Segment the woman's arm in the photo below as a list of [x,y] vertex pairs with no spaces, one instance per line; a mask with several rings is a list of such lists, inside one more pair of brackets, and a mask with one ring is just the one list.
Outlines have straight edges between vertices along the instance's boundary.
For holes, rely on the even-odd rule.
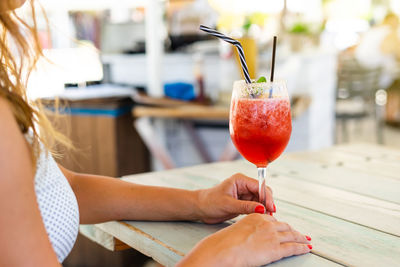
[[[77,198],[80,211],[80,219],[82,224],[95,223],[113,220],[152,220],[156,221],[167,220],[201,220],[207,223],[217,223],[235,217],[239,214],[246,214],[256,212],[262,212],[266,209],[258,201],[258,184],[256,180],[240,174],[236,174],[219,185],[209,189],[192,191],[179,189],[149,186],[140,185],[127,182],[115,178],[75,173],[59,166],[69,181]],[[273,213],[275,208],[273,203],[271,190],[267,190],[268,194],[267,210]]]
[[21,133],[12,113],[7,101],[0,97],[0,209],[1,213],[0,218],[0,266],[60,266],[45,229],[38,206],[34,189],[34,171],[30,153],[29,146],[24,137]]
[[200,219],[196,212],[197,194],[193,191],[140,185],[131,183],[114,178],[101,176],[75,173],[68,170],[60,166],[62,171],[69,181],[74,192],[77,198],[80,212],[80,223],[85,224],[96,223],[113,220],[120,220],[124,219],[131,220],[195,220]]

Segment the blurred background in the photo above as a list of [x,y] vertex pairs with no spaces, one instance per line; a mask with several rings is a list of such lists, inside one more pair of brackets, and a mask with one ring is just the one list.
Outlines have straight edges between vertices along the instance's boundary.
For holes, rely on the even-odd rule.
[[[243,45],[252,78],[270,75],[272,38],[275,34],[278,38],[275,77],[286,81],[292,105],[293,129],[291,140],[286,151],[312,150],[350,142],[371,142],[400,149],[400,0],[245,0],[57,0],[41,0],[37,5],[37,17],[41,40],[47,60],[41,60],[29,80],[28,93],[31,99],[41,99],[50,110],[59,109],[61,116],[51,118],[58,128],[69,136],[80,151],[63,157],[60,162],[73,170],[115,176],[240,158],[230,141],[228,125],[229,106],[233,82],[242,78],[234,47],[199,31],[199,25],[204,24],[239,40]],[[64,266],[140,266],[153,264],[138,253],[130,251],[111,253],[81,238]],[[30,20],[31,13],[23,7],[18,12]],[[61,106],[56,105],[56,99],[61,99]]]

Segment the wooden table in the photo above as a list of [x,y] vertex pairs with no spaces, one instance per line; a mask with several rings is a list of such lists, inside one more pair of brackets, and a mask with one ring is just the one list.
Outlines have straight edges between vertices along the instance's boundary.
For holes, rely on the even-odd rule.
[[[273,264],[273,266],[400,266],[400,151],[380,146],[361,144],[354,144],[335,147],[319,151],[294,153],[283,155],[269,167],[269,178],[267,182],[273,189],[277,208],[276,218],[289,223],[303,233],[311,236],[314,249],[311,254],[285,259]],[[153,258],[165,266],[172,266],[182,258],[201,239],[232,223],[234,219],[223,224],[210,225],[194,222],[147,222],[135,221],[111,222],[90,226],[83,226],[81,231],[95,241],[113,250],[130,246]],[[222,162],[159,172],[128,176],[124,180],[141,184],[158,185],[190,189],[206,188],[214,185],[236,172],[240,172],[255,177],[256,168],[244,160],[231,162]]]

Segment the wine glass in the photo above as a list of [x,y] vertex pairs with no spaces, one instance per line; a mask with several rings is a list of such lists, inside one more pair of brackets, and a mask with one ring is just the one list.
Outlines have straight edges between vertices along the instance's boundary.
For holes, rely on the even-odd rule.
[[272,82],[256,83],[247,84],[244,80],[234,81],[230,112],[230,119],[229,126],[231,138],[235,146],[242,156],[255,165],[258,169],[259,191],[259,202],[266,206],[266,193],[265,189],[266,169],[269,163],[281,155],[289,141],[292,129],[291,120],[290,103],[285,82],[277,80]]

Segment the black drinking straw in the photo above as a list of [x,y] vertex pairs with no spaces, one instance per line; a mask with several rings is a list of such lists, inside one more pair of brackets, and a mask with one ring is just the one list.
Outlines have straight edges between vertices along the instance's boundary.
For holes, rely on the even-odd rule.
[[[273,39],[272,57],[271,75],[270,79],[271,83],[273,82],[274,78],[274,74],[275,60],[276,48],[277,36],[274,36]],[[272,84],[269,93],[269,98],[273,97],[272,96],[272,91],[273,89]]]
[[276,48],[277,36],[274,36],[273,38],[273,42],[272,59],[271,76],[270,81],[273,82],[274,76],[274,72],[275,60]]

